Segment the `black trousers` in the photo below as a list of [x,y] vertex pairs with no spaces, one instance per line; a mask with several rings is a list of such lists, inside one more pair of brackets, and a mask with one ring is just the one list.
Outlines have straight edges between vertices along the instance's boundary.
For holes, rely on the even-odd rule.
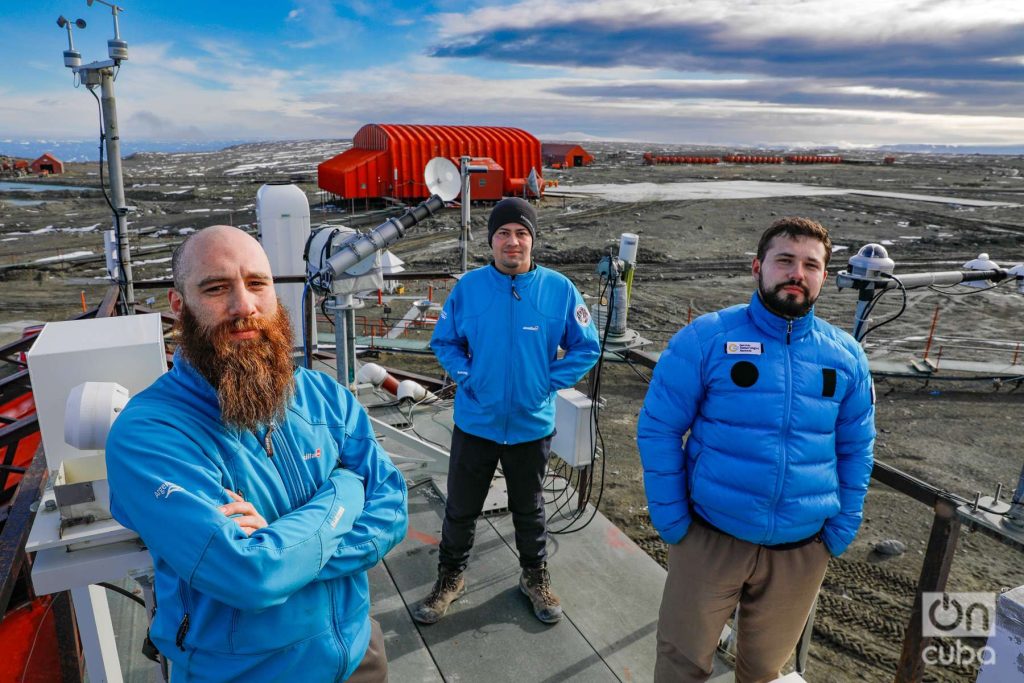
[[547,532],[542,487],[550,451],[551,436],[537,440],[513,445],[504,445],[463,432],[456,426],[453,431],[447,484],[448,492],[439,553],[439,564],[446,569],[465,570],[474,539],[476,522],[480,515],[497,465],[501,463],[508,491],[508,506],[512,515],[520,564],[524,568],[536,568],[546,563]]

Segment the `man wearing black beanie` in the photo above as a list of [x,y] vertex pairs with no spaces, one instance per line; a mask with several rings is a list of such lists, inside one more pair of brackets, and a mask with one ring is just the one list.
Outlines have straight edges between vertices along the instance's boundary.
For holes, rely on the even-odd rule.
[[[531,253],[538,229],[535,207],[520,198],[506,198],[493,207],[488,223],[488,241],[494,260],[487,266],[466,273],[448,296],[430,342],[438,361],[458,385],[448,475],[448,494],[439,553],[439,573],[430,595],[413,609],[413,618],[424,624],[436,623],[465,589],[464,576],[474,538],[475,527],[499,461],[504,475],[521,569],[520,589],[529,599],[536,617],[545,623],[555,623],[563,616],[559,599],[553,592],[546,564],[547,531],[542,490],[554,427],[556,391],[574,386],[597,361],[600,351],[597,331],[579,291],[564,275],[534,264]],[[564,348],[564,357],[558,358],[558,347]]]
[[492,240],[495,233],[502,225],[515,224],[524,227],[529,231],[531,244],[536,241],[536,224],[537,220],[535,208],[526,200],[515,197],[511,197],[498,202],[492,211],[488,220],[488,245],[493,247]]

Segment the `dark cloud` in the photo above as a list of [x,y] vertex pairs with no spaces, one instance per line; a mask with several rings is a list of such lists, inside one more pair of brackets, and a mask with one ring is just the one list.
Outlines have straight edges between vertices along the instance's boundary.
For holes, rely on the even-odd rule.
[[868,78],[855,80],[821,79],[789,79],[771,78],[733,81],[668,81],[566,86],[551,88],[548,92],[573,97],[648,100],[731,100],[797,106],[807,106],[898,109],[909,112],[961,114],[1018,114],[1024,102],[1024,91],[1012,83],[965,80],[929,80]]
[[933,39],[923,36],[897,37],[886,40],[837,37],[832,31],[818,35],[737,39],[729,24],[709,21],[691,22],[661,17],[649,25],[635,26],[636,16],[628,16],[620,22],[583,20],[541,23],[527,28],[487,30],[464,35],[433,47],[428,54],[443,58],[481,58],[495,61],[569,67],[639,67],[689,72],[736,73],[786,77],[942,79],[969,80],[1019,80],[1024,74],[1024,25],[1021,21],[960,32],[936,29]]
[[156,114],[150,111],[139,111],[128,117],[125,127],[132,129],[133,137],[147,139],[168,139],[187,140],[191,141],[208,139],[210,137],[195,125],[179,125],[167,118]]

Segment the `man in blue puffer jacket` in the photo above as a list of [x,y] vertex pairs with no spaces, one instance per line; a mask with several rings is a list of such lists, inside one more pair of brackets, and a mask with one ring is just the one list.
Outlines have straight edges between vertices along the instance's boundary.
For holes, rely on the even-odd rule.
[[131,400],[114,424],[106,447],[112,514],[121,523],[139,533],[151,553],[155,567],[157,608],[150,630],[152,642],[172,662],[172,681],[387,681],[387,664],[380,625],[370,619],[367,571],[404,537],[407,523],[405,479],[376,442],[368,416],[352,395],[323,373],[292,368],[292,335],[286,310],[277,303],[268,260],[259,243],[239,229],[217,225],[194,234],[176,252],[172,264],[175,285],[169,296],[172,310],[179,314],[180,343],[172,370]]
[[813,306],[825,279],[832,244],[825,228],[806,218],[784,218],[773,224],[762,236],[751,269],[758,287],[750,303],[702,316],[676,334],[659,361],[638,422],[638,439],[651,520],[669,547],[669,570],[659,618],[656,682],[705,681],[711,673],[713,656],[723,625],[739,603],[736,681],[773,681],[797,643],[831,556],[842,554],[857,533],[873,463],[874,396],[867,360],[858,343],[850,335],[814,317]]
[[[414,619],[425,624],[435,623],[465,590],[464,574],[473,542],[475,527],[498,463],[502,464],[522,572],[519,589],[530,599],[536,617],[547,624],[557,622],[562,614],[560,603],[551,588],[546,562],[546,527],[542,489],[554,426],[556,390],[574,386],[600,357],[597,330],[579,292],[565,276],[534,264],[531,255],[536,233],[536,213],[531,204],[519,198],[508,198],[496,204],[488,220],[488,238],[495,260],[488,266],[465,274],[448,297],[430,343],[440,363],[458,385],[448,476],[448,493],[439,554],[439,574],[431,593],[413,611]],[[566,353],[559,359],[558,347]]]

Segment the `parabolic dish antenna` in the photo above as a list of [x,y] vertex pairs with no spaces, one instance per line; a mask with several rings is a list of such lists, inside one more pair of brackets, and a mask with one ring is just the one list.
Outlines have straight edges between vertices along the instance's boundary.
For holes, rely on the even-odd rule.
[[456,165],[448,159],[443,157],[434,157],[427,163],[424,172],[425,182],[429,191],[439,196],[446,202],[455,199],[461,191],[461,180],[459,171]]
[[539,183],[538,175],[535,168],[531,167],[531,170],[526,180],[527,189],[532,193],[532,195],[539,198],[541,194]]

